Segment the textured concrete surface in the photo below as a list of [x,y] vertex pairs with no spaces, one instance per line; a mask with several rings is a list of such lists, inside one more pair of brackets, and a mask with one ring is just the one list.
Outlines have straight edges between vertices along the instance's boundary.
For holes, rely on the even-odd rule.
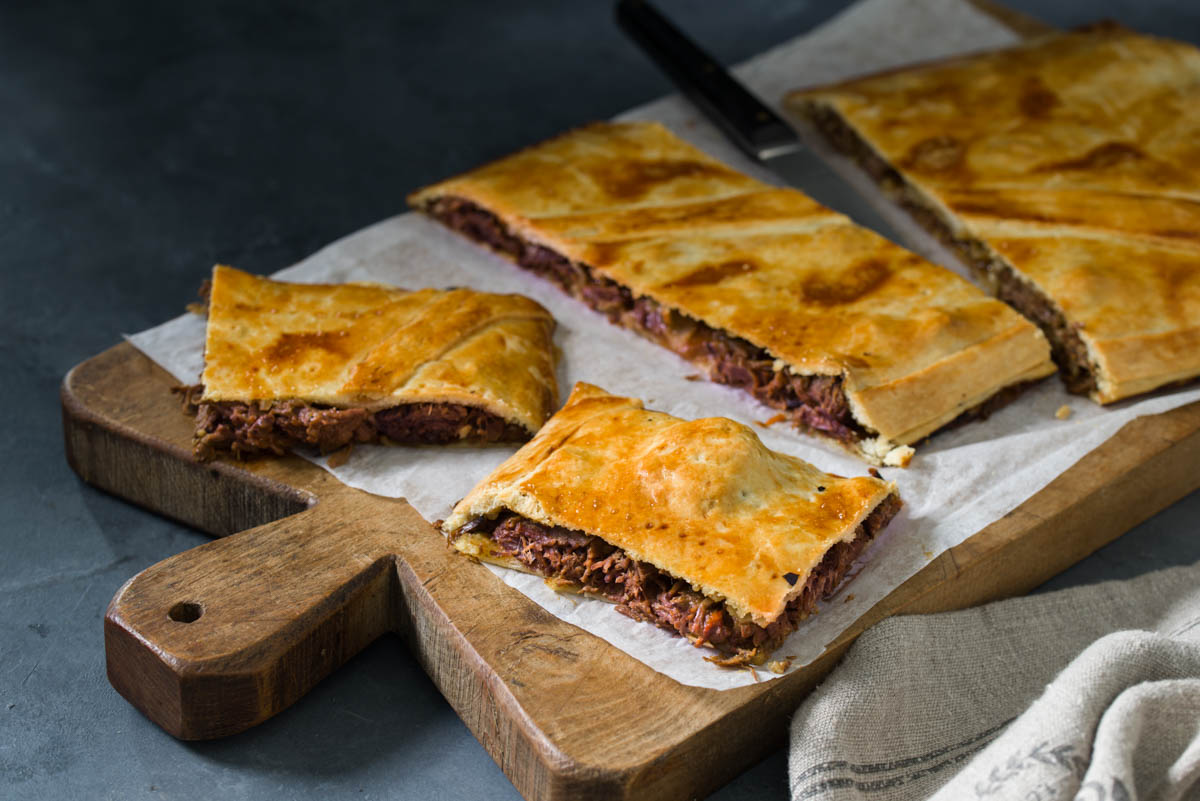
[[[254,3],[135,3],[1,5],[0,19],[0,406],[13,416],[0,431],[5,466],[0,495],[0,798],[517,798],[515,792],[396,638],[379,641],[290,710],[255,730],[223,741],[187,744],[166,736],[121,699],[105,680],[101,620],[108,599],[127,578],[156,561],[206,541],[206,537],[88,488],[73,476],[62,456],[58,385],[67,369],[135,332],[175,314],[216,260],[264,273],[286,266],[340,236],[402,210],[405,191],[586,121],[610,115],[669,91],[667,83],[612,25],[610,3],[356,3],[332,7]],[[663,2],[662,6],[721,59],[733,63],[786,39],[835,13],[844,2]],[[1055,587],[1119,577],[1200,559],[1200,494],[1194,494],[1052,582]],[[1023,2],[1013,4],[1064,27],[1107,16],[1144,30],[1200,42],[1200,7],[1191,2]],[[785,760],[781,749],[716,793],[722,799],[786,797]]]

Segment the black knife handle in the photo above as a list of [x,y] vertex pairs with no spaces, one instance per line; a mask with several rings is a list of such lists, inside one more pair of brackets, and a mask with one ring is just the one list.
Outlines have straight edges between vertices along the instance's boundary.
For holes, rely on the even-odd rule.
[[616,6],[616,19],[619,26],[648,53],[684,94],[707,114],[746,153],[757,160],[798,149],[800,141],[791,127],[733,77],[710,56],[689,39],[645,0],[619,0]]

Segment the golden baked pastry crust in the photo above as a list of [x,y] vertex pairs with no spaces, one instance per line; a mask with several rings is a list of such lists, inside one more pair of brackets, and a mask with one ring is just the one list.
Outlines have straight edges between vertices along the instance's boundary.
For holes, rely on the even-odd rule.
[[375,284],[300,284],[275,281],[219,265],[213,271],[208,316],[202,401],[269,401],[293,399],[315,404],[378,410],[409,403],[433,402],[478,407],[535,433],[557,405],[552,316],[537,303],[522,296],[484,293],[466,289],[409,291]]
[[1047,375],[1054,370],[1046,341],[1034,325],[951,272],[926,261],[793,190],[772,187],[732,170],[653,123],[601,123],[585,127],[415,193],[409,202],[422,209],[443,198],[464,199],[495,214],[514,235],[550,249],[662,305],[764,349],[799,375],[839,375],[855,419],[872,434],[857,445],[857,453],[878,464],[924,437],[1007,386]]
[[788,106],[817,119],[833,115],[876,155],[900,173],[916,206],[931,209],[938,225],[952,238],[1007,265],[1046,298],[1084,342],[1095,381],[1090,393],[1100,403],[1110,402],[1200,374],[1200,51],[1188,44],[1144,36],[1108,24],[1077,32],[1051,35],[1015,48],[890,72],[788,95]]
[[547,526],[561,526],[595,535],[725,603],[732,613],[765,625],[778,618],[789,600],[803,590],[808,574],[834,544],[850,540],[869,513],[895,491],[895,484],[871,477],[845,478],[828,474],[799,459],[767,449],[749,427],[721,417],[687,420],[644,409],[640,400],[613,395],[582,382],[538,434],[460,501],[442,527],[461,551],[519,569],[515,561],[489,553],[485,539],[457,531],[476,518],[494,518],[505,509]]

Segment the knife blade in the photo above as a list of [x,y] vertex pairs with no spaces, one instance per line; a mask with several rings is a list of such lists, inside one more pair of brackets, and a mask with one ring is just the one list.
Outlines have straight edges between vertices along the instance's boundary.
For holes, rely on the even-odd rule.
[[618,0],[615,11],[617,23],[661,68],[685,96],[719,127],[727,137],[751,158],[824,205],[849,216],[856,222],[894,241],[900,241],[897,232],[869,202],[804,144],[796,130],[749,90],[645,0]]

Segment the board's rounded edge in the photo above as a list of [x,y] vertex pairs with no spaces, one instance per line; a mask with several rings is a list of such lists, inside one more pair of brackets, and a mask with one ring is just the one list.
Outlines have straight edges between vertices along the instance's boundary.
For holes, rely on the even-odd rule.
[[[122,421],[121,417],[135,417],[150,405],[167,404],[174,411],[178,404],[168,393],[173,380],[131,344],[122,342],[74,366],[65,375],[60,387],[65,456],[69,466],[83,481],[102,490],[216,536],[224,536],[305,510],[319,501],[315,493],[259,471],[223,461],[197,462],[191,452],[189,440],[176,441]],[[291,472],[299,476],[320,476],[325,471],[294,456],[287,456],[285,469],[270,471],[276,474]],[[114,413],[110,407],[117,403],[129,403],[122,416]],[[109,389],[119,386],[121,397],[113,397]],[[221,505],[209,503],[215,498],[227,499]]]

